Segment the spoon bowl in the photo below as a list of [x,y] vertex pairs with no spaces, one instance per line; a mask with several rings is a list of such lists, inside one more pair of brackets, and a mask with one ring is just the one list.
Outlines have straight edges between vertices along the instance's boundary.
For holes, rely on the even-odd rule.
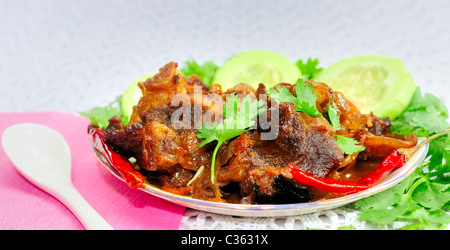
[[2,138],[2,145],[6,154],[20,174],[37,186],[61,201],[80,221],[86,229],[113,229],[88,203],[75,188],[72,183],[71,176],[71,155],[69,146],[62,135],[50,128],[42,125],[29,123],[23,123],[8,127],[4,132]]

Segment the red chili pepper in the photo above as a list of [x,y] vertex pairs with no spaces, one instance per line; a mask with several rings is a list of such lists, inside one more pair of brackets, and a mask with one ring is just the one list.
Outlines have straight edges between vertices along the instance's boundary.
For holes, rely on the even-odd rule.
[[403,166],[405,162],[405,155],[400,153],[397,149],[395,151],[388,155],[375,170],[363,176],[358,182],[359,183],[372,185],[385,176],[390,172]]
[[142,174],[134,169],[128,161],[122,156],[117,153],[107,144],[103,135],[104,131],[89,124],[88,128],[88,132],[90,136],[90,139],[95,149],[102,153],[105,157],[109,164],[115,168],[124,179],[127,185],[134,189],[138,189],[142,186],[144,182],[144,178]]
[[364,176],[357,182],[345,181],[336,180],[331,178],[322,178],[316,177],[299,169],[294,167],[292,164],[288,164],[289,169],[294,179],[298,184],[308,186],[314,187],[321,190],[326,191],[333,193],[353,193],[357,192],[362,191],[371,187],[379,180],[389,173],[389,172],[398,168],[404,165],[405,159],[405,155],[396,150],[386,157],[376,169],[370,173]]
[[341,181],[330,178],[322,178],[316,177],[299,169],[294,167],[292,164],[288,164],[289,169],[291,174],[292,174],[293,178],[299,185],[308,186],[314,187],[321,190],[333,193],[348,193],[359,192],[370,187],[366,184],[362,184],[355,182],[345,181]]

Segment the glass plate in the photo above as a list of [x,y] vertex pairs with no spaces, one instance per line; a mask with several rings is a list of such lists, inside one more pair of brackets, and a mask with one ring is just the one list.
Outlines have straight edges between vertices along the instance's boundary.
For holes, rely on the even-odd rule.
[[[388,175],[379,181],[376,185],[369,189],[356,193],[337,198],[322,200],[313,202],[292,204],[270,205],[253,205],[241,204],[221,203],[195,199],[190,197],[177,195],[172,193],[166,192],[151,184],[146,182],[140,189],[150,194],[179,205],[207,212],[236,216],[255,217],[272,217],[291,216],[317,212],[342,206],[347,204],[383,191],[393,186],[403,180],[413,172],[426,157],[428,150],[428,143],[417,150],[403,166]],[[111,166],[103,155],[93,147],[94,152],[105,167],[114,175],[121,180],[124,181],[120,174]]]

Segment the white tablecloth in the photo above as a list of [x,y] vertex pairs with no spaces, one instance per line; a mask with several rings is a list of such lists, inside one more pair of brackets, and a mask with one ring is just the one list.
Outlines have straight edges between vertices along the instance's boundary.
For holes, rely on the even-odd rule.
[[[379,54],[398,57],[403,60],[423,92],[434,93],[450,107],[448,79],[450,75],[450,0],[420,1],[415,0],[375,1],[370,0],[352,1],[321,0],[317,1],[286,0],[280,1],[226,1],[206,0],[202,1],[84,0],[71,1],[51,0],[0,0],[0,111],[8,112],[21,111],[49,111],[77,112],[108,103],[121,94],[129,83],[143,74],[155,72],[159,67],[172,60],[182,64],[189,59],[200,61],[213,60],[220,65],[232,54],[251,49],[266,49],[281,53],[293,60],[315,57],[320,58],[321,65],[325,67],[342,58],[360,54]],[[290,229],[310,227],[333,228],[350,224],[362,229],[371,226],[357,220],[357,215],[350,207],[315,214],[284,218],[239,218],[188,210],[180,229],[218,228],[223,229]]]

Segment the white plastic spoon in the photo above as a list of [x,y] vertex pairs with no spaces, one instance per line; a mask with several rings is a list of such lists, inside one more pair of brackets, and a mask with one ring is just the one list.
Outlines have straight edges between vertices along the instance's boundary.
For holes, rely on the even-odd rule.
[[22,123],[7,128],[4,132],[2,138],[2,145],[6,154],[19,172],[26,178],[40,188],[53,196],[62,202],[79,220],[86,229],[108,230],[113,229],[88,203],[75,188],[72,183],[71,176],[71,155],[69,147],[63,137],[59,133],[52,129],[43,125],[28,123]]

